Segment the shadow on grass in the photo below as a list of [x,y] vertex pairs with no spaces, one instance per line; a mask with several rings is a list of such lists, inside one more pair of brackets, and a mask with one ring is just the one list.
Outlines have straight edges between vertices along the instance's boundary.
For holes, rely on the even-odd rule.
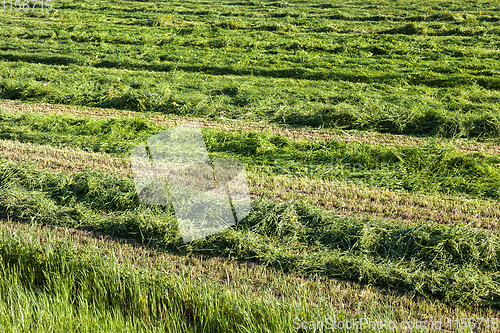
[[1,59],[5,61],[22,62],[50,65],[63,65],[67,66],[73,64],[78,64],[82,62],[68,57],[58,56],[53,56],[31,55],[25,55],[7,54],[3,54]]

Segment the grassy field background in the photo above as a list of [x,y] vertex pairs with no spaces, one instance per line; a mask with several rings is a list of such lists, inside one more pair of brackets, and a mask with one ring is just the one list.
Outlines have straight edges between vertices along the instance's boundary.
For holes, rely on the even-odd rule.
[[[500,314],[500,78],[498,70],[500,51],[500,4],[490,0],[368,1],[166,1],[82,1],[54,1],[52,10],[0,11],[0,306],[3,332],[91,332],[297,332],[295,318],[301,321],[342,320],[443,321],[443,331],[500,331]],[[241,160],[246,167],[253,204],[249,216],[235,226],[210,237],[184,244],[172,208],[141,205],[135,192],[129,157],[133,147],[156,133],[194,119],[200,121],[210,158],[230,157]]]

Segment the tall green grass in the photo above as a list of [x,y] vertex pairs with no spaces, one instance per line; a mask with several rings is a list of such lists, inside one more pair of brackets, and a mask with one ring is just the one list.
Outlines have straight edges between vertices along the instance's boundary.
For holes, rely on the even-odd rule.
[[87,332],[261,332],[278,332],[291,331],[289,315],[294,312],[304,318],[316,315],[315,311],[297,301],[290,304],[280,304],[277,299],[246,298],[236,290],[229,290],[220,285],[206,281],[195,281],[174,273],[167,275],[141,270],[127,264],[121,265],[113,259],[98,258],[90,251],[75,251],[69,242],[40,244],[23,240],[21,235],[2,235],[0,242],[0,307],[2,314],[0,324],[2,331]]

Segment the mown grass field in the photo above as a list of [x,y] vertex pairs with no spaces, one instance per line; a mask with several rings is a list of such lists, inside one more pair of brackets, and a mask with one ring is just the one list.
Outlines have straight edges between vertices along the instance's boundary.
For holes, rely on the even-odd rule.
[[[296,322],[335,320],[442,321],[442,331],[500,331],[500,27],[500,3],[491,0],[303,1],[65,1],[53,1],[53,10],[0,11],[0,327],[6,332],[299,332]],[[129,156],[133,148],[148,137],[194,119],[199,120],[210,158],[230,157],[244,162],[253,203],[251,213],[235,226],[204,239],[183,243],[172,207],[143,205],[136,196]],[[388,331],[374,328],[357,331]]]

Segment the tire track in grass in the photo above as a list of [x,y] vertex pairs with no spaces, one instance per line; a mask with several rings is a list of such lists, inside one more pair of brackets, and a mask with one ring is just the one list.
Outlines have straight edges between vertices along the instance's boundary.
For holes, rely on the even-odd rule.
[[[340,215],[373,216],[393,219],[410,223],[432,220],[441,223],[464,223],[471,226],[492,229],[497,229],[500,222],[500,206],[497,201],[471,199],[449,196],[427,196],[360,186],[341,182],[283,175],[268,176],[250,168],[247,171],[251,195],[255,197],[264,197],[274,200],[302,199],[316,206],[329,210],[333,210]],[[112,173],[124,178],[132,178],[133,174],[129,160],[104,154],[75,149],[59,148],[43,145],[6,140],[0,140],[0,158],[20,162],[33,161],[38,168],[50,171],[70,173],[88,170],[95,170]]]
[[[215,128],[232,132],[236,132],[241,130],[262,132],[267,130],[270,134],[283,136],[296,141],[304,140],[313,141],[321,141],[334,140],[346,143],[355,142],[377,145],[383,145],[409,147],[416,146],[429,139],[418,137],[377,133],[350,133],[340,130],[310,129],[297,129],[277,127],[269,124],[253,123],[227,119],[222,119],[218,122],[200,118],[183,117],[159,114],[147,114],[139,112],[123,110],[82,107],[42,103],[26,103],[8,100],[0,100],[0,108],[19,113],[37,113],[66,115],[78,118],[90,117],[100,119],[106,118],[133,117],[143,117],[158,125],[167,126],[177,126],[184,123],[195,120],[200,122],[201,127]],[[450,140],[442,140],[438,139],[438,143],[445,146],[452,146],[463,152],[483,152],[495,155],[500,155],[500,144],[493,142],[480,142],[462,139]]]

